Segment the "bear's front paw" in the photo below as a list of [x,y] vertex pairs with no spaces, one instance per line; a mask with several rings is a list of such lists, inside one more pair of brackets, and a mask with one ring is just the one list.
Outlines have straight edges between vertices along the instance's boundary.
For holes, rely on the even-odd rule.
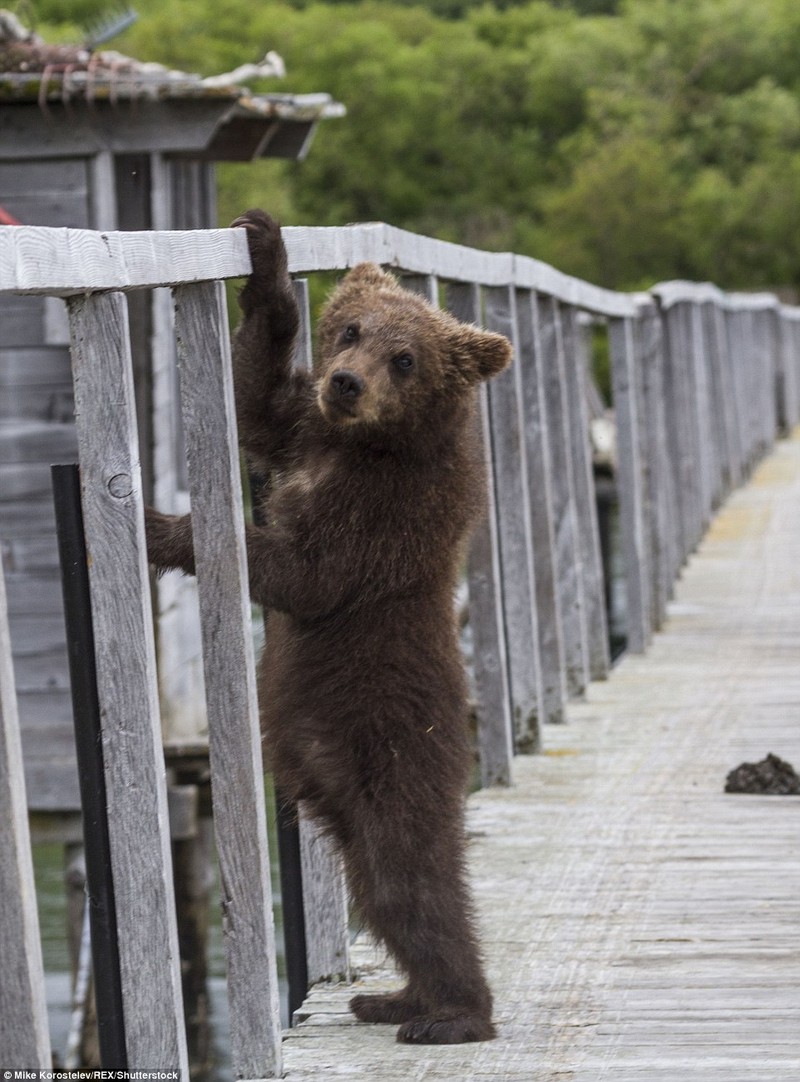
[[474,1013],[452,1013],[446,1011],[407,1021],[398,1029],[397,1042],[419,1044],[454,1044],[490,1040],[496,1037],[496,1029],[489,1019]]
[[285,247],[282,240],[280,224],[263,210],[250,209],[230,223],[232,228],[244,228],[247,232],[248,246],[253,270],[239,296],[239,303],[245,312],[259,304],[267,304],[276,292],[283,292],[290,285]]

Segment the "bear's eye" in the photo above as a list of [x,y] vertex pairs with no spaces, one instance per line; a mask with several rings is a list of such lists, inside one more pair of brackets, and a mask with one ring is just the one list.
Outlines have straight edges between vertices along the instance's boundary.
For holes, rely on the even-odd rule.
[[350,324],[345,327],[341,337],[344,342],[355,342],[359,336],[359,327],[355,324]]
[[412,355],[406,352],[395,356],[392,361],[393,365],[401,372],[407,372],[414,366],[414,359]]

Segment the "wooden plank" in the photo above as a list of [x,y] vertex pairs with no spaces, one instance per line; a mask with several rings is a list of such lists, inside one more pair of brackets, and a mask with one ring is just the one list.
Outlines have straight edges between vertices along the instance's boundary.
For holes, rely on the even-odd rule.
[[[45,536],[25,538],[21,539],[0,538],[0,550],[8,568],[20,571],[48,569],[58,566],[58,556],[55,536]],[[3,519],[5,514],[5,507],[3,513]]]
[[0,161],[0,187],[4,194],[4,205],[10,207],[11,198],[20,195],[27,195],[33,191],[47,193],[54,198],[60,193],[67,193],[85,196],[87,188],[86,160],[80,156],[60,162],[56,169],[50,159],[34,161]]
[[747,459],[745,433],[745,408],[742,363],[742,350],[736,331],[736,312],[721,307],[719,316],[724,330],[724,343],[727,360],[727,377],[731,385],[732,413],[732,434],[733,475],[741,481],[747,473]]
[[516,298],[518,350],[522,387],[521,395],[524,424],[532,546],[534,554],[536,612],[537,616],[543,720],[548,723],[563,723],[566,689],[562,629],[555,557],[552,465],[545,395],[544,360],[540,336],[538,300],[533,290],[518,290]]
[[246,238],[243,230],[172,231],[156,232],[98,232],[87,230],[19,227],[0,231],[0,290],[67,296],[93,290],[118,290],[164,286],[182,282],[195,282],[243,276],[251,270]]
[[49,463],[13,463],[0,466],[0,503],[24,500],[29,501],[50,501],[52,492]]
[[778,383],[780,355],[776,317],[776,309],[756,310],[754,318],[758,347],[758,354],[762,375],[763,399],[762,415],[763,421],[762,440],[765,451],[773,446],[778,433]]
[[795,351],[795,332],[796,324],[786,316],[782,308],[778,314],[779,358],[778,421],[783,433],[790,432],[800,420],[800,389],[798,385],[798,369]]
[[0,396],[0,423],[8,421],[31,420],[60,423],[71,422],[74,412],[74,408],[71,381],[63,383],[37,387],[3,387]]
[[46,462],[74,458],[76,450],[76,441],[75,430],[72,424],[31,420],[8,421],[0,426],[0,462],[7,463]]
[[[3,287],[0,283],[0,345],[3,349],[41,346],[44,336],[45,302],[46,298],[15,296],[2,293]],[[2,271],[0,271],[0,282],[2,282]]]
[[0,922],[0,955],[4,959],[0,975],[0,1045],[4,1068],[48,1069],[52,1066],[44,983],[44,978],[31,854],[22,754],[11,653],[11,644],[6,614],[6,598],[2,560],[0,560],[0,823],[0,892],[3,898],[3,916]]
[[125,298],[119,292],[74,298],[69,302],[83,509],[88,553],[109,814],[112,867],[115,888],[128,1062],[131,1069],[145,1069],[157,1062],[188,1070],[184,1029],[165,784],[139,463]]
[[673,525],[676,517],[674,480],[667,445],[667,431],[668,417],[664,383],[664,349],[661,314],[652,302],[645,302],[640,307],[638,326],[640,357],[643,373],[643,398],[644,422],[642,426],[647,469],[648,540],[651,576],[651,626],[660,630],[666,614],[666,608],[679,563]]
[[439,307],[438,279],[435,274],[411,274],[403,273],[400,279],[402,286],[406,289],[422,297],[435,307]]
[[715,421],[712,408],[707,345],[704,333],[702,305],[690,303],[687,312],[690,348],[690,364],[694,379],[694,397],[697,436],[696,445],[698,456],[696,463],[699,479],[701,506],[701,526],[703,533],[709,524],[714,503],[716,464],[716,449],[714,437]]
[[[245,236],[235,230],[208,230],[200,237],[179,231],[140,233],[109,232],[100,234],[91,231],[22,227],[0,233],[0,290],[68,295],[80,288],[120,290],[205,280],[212,271],[217,278],[238,277],[250,272]],[[619,316],[635,312],[634,297],[605,290],[569,276],[539,261],[503,253],[491,253],[417,235],[379,223],[341,227],[289,227],[283,230],[292,273],[346,269],[365,259],[397,267],[414,274],[433,274],[448,280],[497,286],[514,284],[552,295],[563,302],[606,315]]]
[[[546,729],[548,754],[518,759],[513,788],[478,791],[467,803],[471,870],[499,1037],[493,1042],[428,1049],[394,1043],[395,1028],[358,1025],[347,1010],[348,987],[315,988],[301,1011],[305,1020],[285,1036],[287,1082],[314,1082],[331,1070],[353,1082],[463,1079],[550,1082],[554,1079],[677,1082],[699,1075],[714,1082],[783,1082],[796,1076],[800,1062],[800,1001],[796,993],[796,917],[800,872],[796,856],[798,798],[724,794],[724,779],[732,765],[762,758],[766,748],[783,748],[791,758],[798,743],[797,714],[785,706],[800,694],[794,645],[800,641],[796,540],[800,533],[800,441],[782,442],[746,488],[730,498],[684,573],[671,614],[647,657],[625,657],[604,682],[590,685],[586,701],[568,705],[569,724]],[[359,991],[386,992],[400,983],[381,952],[360,937],[354,946]],[[766,706],[780,687],[784,705]]]
[[50,757],[44,760],[35,759],[30,749],[23,755],[24,761],[28,808],[30,812],[66,814],[80,814],[80,799],[77,766],[74,757],[54,759]]
[[610,665],[608,629],[606,614],[605,591],[593,470],[586,383],[590,360],[589,324],[581,324],[576,308],[562,308],[562,332],[564,344],[564,358],[565,388],[569,418],[568,431],[575,498],[576,530],[581,560],[582,594],[584,609],[588,674],[590,679],[606,679]]
[[566,381],[566,363],[560,305],[551,298],[540,297],[538,304],[545,403],[550,454],[554,524],[556,580],[562,631],[564,668],[568,697],[582,694],[589,679],[588,650],[582,559],[577,530],[578,526],[570,434],[570,421]]
[[[477,694],[478,741],[482,785],[487,786],[511,779],[514,740],[500,558],[500,545],[497,502],[491,453],[491,424],[487,387],[481,386],[479,390],[476,423],[479,445],[484,458],[487,490],[486,514],[476,527],[470,546],[467,567],[470,620],[473,644],[473,668]],[[481,323],[481,298],[478,286],[449,284],[446,293],[446,304],[449,311],[460,320],[477,324]]]
[[304,815],[301,808],[299,828],[308,978],[310,984],[325,980],[350,980],[348,898],[342,862],[322,828]]
[[[299,810],[299,827],[305,927],[307,974],[310,983],[332,978],[349,979],[349,947],[350,943],[348,898],[342,863],[330,839],[312,822],[306,818],[301,806]],[[308,279],[298,278],[293,281],[300,312],[300,327],[295,346],[294,364],[310,370],[313,366],[312,333]]]
[[720,494],[722,498],[742,481],[736,450],[736,413],[735,390],[731,372],[731,361],[723,308],[717,304],[711,304],[705,307],[706,331],[709,351],[712,361],[716,400],[720,406],[717,412],[721,455],[720,470]]
[[[524,447],[524,419],[522,415],[521,371],[518,358],[508,369],[493,379],[488,388],[492,457],[499,529],[504,611],[514,738],[521,750],[535,749],[539,739],[538,726],[543,710],[539,672],[538,632],[527,460]],[[503,287],[484,290],[486,328],[509,337],[517,358],[516,309],[515,291]]]
[[222,885],[233,1071],[237,1078],[264,1078],[280,1075],[280,1020],[259,721],[256,693],[243,513],[226,306],[221,282],[180,286],[174,292],[183,418],[189,468],[196,569],[201,616],[214,821]]
[[645,493],[643,467],[640,454],[641,442],[638,382],[641,376],[640,363],[635,350],[634,324],[632,320],[612,320],[609,325],[609,339],[612,362],[614,407],[617,426],[619,501],[626,588],[628,635],[627,649],[633,653],[643,653],[650,639],[650,584],[645,519]]
[[310,307],[309,286],[307,278],[296,278],[293,283],[300,313],[300,326],[297,337],[293,362],[297,366],[311,370],[313,366],[313,344]]
[[15,386],[35,387],[57,385],[71,381],[71,374],[68,348],[34,346],[30,347],[2,348],[0,352],[0,386],[4,389]]
[[684,333],[684,322],[681,308],[673,307],[664,312],[663,323],[665,350],[665,397],[668,413],[666,425],[678,515],[676,519],[676,576],[694,547],[693,525],[697,498],[696,489],[697,483],[693,460],[691,428],[692,403],[687,374],[687,350]]
[[750,461],[754,465],[761,456],[760,415],[761,391],[758,368],[756,362],[756,351],[755,328],[753,314],[748,311],[741,311],[739,324],[742,337],[743,363],[745,374],[748,443]]

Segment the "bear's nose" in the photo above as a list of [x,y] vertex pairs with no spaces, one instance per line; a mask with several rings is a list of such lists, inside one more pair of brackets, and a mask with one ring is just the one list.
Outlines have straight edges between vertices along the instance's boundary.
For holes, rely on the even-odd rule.
[[331,377],[331,386],[338,396],[344,398],[354,399],[360,396],[364,390],[364,384],[361,378],[356,374],[346,370],[338,370]]

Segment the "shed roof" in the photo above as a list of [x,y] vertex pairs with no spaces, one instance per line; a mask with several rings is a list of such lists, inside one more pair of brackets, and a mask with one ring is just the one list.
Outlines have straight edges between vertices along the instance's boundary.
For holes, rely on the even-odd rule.
[[344,116],[345,108],[328,94],[254,94],[244,84],[245,79],[285,75],[282,57],[270,51],[259,64],[245,64],[231,72],[209,77],[170,69],[160,64],[140,61],[112,51],[93,51],[85,46],[51,45],[23,26],[13,13],[0,9],[0,107],[37,104],[43,112],[74,110],[121,107],[125,102],[205,104],[217,117],[206,145],[195,148],[202,156],[217,160],[246,160],[262,156],[303,157],[317,121]]

